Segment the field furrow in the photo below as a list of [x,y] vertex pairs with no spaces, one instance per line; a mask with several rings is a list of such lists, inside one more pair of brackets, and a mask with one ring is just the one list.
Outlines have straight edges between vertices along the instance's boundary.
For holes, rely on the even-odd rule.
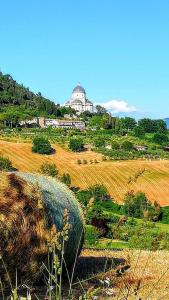
[[[73,186],[77,186],[81,188],[87,188],[87,187],[97,183],[105,185],[114,199],[121,202],[124,198],[127,191],[132,190],[145,192],[150,200],[154,201],[154,200],[158,201],[161,205],[169,205],[169,161],[162,160],[160,161],[143,161],[139,160],[129,161],[110,161],[103,162],[100,154],[90,151],[79,153],[74,153],[67,150],[58,145],[52,145],[55,149],[55,153],[51,155],[42,155],[31,152],[31,144],[27,143],[17,143],[4,141],[0,140],[0,153],[12,160],[13,166],[17,168],[19,171],[34,172],[38,171],[42,163],[47,162],[52,162],[57,165],[60,174],[69,173],[71,177]],[[128,184],[129,177],[135,178],[134,177],[140,169],[147,169],[135,182]],[[77,162],[78,158],[83,162],[83,160],[87,160],[87,164],[78,165]],[[90,160],[96,160],[100,163],[92,163],[91,165]]]

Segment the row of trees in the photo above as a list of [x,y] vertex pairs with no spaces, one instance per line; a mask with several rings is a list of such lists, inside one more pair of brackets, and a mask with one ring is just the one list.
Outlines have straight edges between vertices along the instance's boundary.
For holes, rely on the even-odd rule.
[[165,121],[160,119],[154,120],[147,118],[140,119],[138,122],[133,118],[129,117],[120,118],[116,117],[112,117],[110,114],[103,110],[102,113],[93,114],[86,112],[80,115],[88,124],[89,126],[90,127],[98,129],[104,128],[102,129],[110,129],[114,130],[114,133],[119,134],[124,134],[128,132],[129,131],[134,131],[134,134],[139,137],[144,136],[145,133],[153,133],[157,132],[162,133],[166,133],[167,129],[167,126]]

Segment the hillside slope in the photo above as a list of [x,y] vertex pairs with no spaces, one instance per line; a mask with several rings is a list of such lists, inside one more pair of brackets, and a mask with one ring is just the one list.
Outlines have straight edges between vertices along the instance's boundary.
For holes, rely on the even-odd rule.
[[[66,150],[58,145],[54,145],[56,153],[49,156],[32,153],[31,148],[31,144],[23,143],[15,143],[3,141],[0,141],[0,154],[3,154],[12,160],[14,167],[21,171],[37,172],[41,164],[46,161],[55,163],[59,170],[60,174],[67,172],[71,175],[72,181],[72,185],[77,186],[81,188],[85,188],[97,183],[105,185],[114,199],[121,202],[126,192],[130,190],[138,191],[140,190],[145,192],[150,200],[154,201],[154,200],[158,201],[161,205],[169,205],[169,161],[132,161],[110,162],[102,162],[102,155],[89,151],[82,153],[73,153]],[[134,177],[140,169],[145,169],[145,172],[134,182],[128,183],[130,177]],[[77,159],[86,159],[89,163],[86,165],[77,165]],[[100,162],[96,164],[90,164],[90,161],[96,159]]]
[[4,75],[1,71],[0,73],[0,100],[1,110],[4,109],[9,106],[14,106],[19,108],[20,106],[24,106],[25,109],[33,109],[37,110],[37,114],[39,112],[45,112],[48,114],[55,114],[56,112],[56,107],[55,103],[45,98],[41,95],[41,93],[36,94],[30,91],[29,88],[24,87],[22,84],[18,84],[12,77],[12,76],[8,74]]

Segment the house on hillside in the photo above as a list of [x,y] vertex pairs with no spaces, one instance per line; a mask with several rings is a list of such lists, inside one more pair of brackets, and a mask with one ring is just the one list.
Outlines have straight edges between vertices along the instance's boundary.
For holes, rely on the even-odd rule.
[[164,151],[169,152],[169,146],[165,146],[167,147],[164,147]]
[[144,151],[148,150],[148,146],[144,145],[138,145],[134,146],[134,149],[138,151]]
[[19,125],[23,127],[37,127],[38,125],[38,118],[34,118],[29,120],[24,120],[20,121]]
[[43,117],[39,117],[37,118],[33,118],[35,119],[22,121],[20,123],[21,126],[30,127],[34,127],[47,128],[51,127],[52,128],[57,128],[74,129],[72,128],[83,130],[85,129],[85,124],[84,122],[80,120],[66,119],[63,120],[59,119],[51,119]]

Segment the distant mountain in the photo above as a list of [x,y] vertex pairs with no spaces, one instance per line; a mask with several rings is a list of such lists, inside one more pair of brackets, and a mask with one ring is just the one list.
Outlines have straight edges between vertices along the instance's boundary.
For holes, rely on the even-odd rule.
[[167,125],[167,129],[169,129],[169,118],[165,118],[164,121],[165,121]]

